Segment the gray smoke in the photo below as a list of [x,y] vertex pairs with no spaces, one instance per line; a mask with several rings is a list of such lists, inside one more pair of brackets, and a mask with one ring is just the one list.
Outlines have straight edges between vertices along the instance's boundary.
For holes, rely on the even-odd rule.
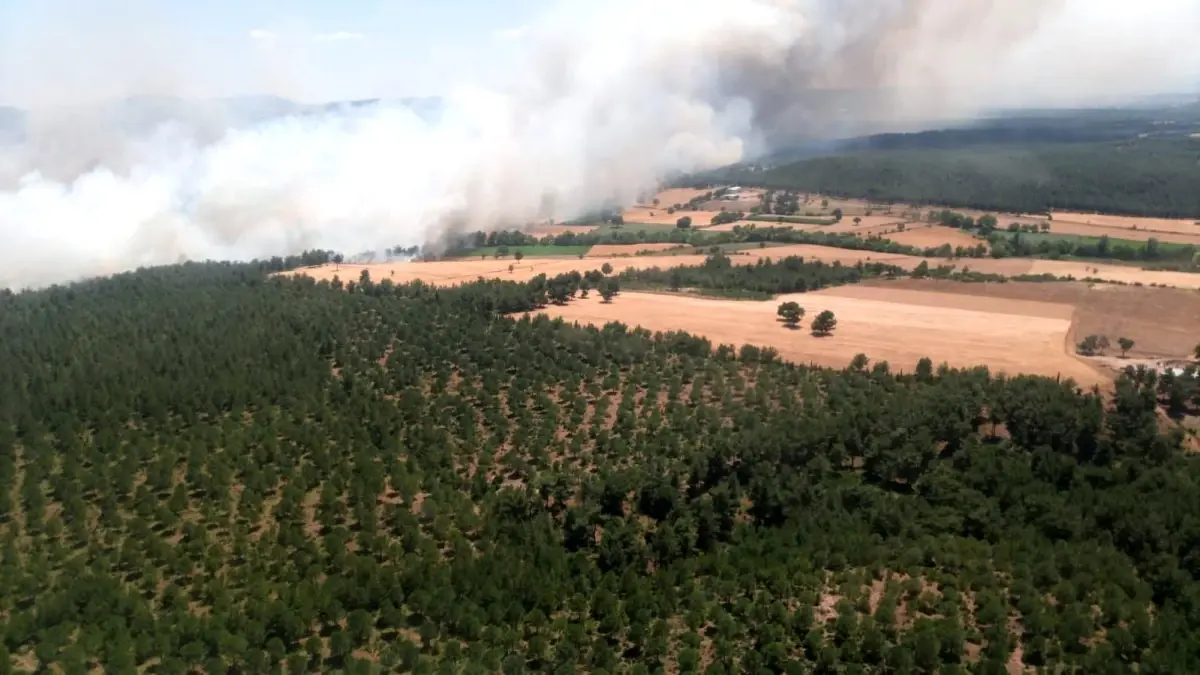
[[[601,3],[564,0],[522,31],[527,43],[524,64],[503,86],[455,88],[435,118],[398,103],[334,109],[291,108],[271,98],[249,113],[220,104],[189,103],[186,59],[172,64],[168,47],[107,34],[105,45],[130,45],[120,58],[73,61],[42,45],[62,83],[112,80],[99,90],[152,94],[114,108],[43,106],[28,115],[18,147],[0,156],[0,285],[33,286],[188,258],[244,259],[322,247],[351,252],[435,241],[450,228],[491,229],[547,218],[567,219],[611,202],[630,202],[670,174],[716,167],[795,139],[842,135],[928,120],[968,118],[999,106],[1083,103],[1186,85],[1193,88],[1200,70],[1200,50],[1188,48],[1200,11],[1194,0],[1144,0],[1133,6],[1105,0],[619,0]],[[0,99],[13,78],[0,68]]]

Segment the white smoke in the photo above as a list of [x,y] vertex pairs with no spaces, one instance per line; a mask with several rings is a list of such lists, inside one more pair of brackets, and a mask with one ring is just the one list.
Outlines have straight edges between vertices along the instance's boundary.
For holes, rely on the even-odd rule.
[[[278,119],[246,128],[225,128],[216,117],[200,132],[167,126],[136,142],[106,133],[33,134],[25,147],[7,157],[9,175],[21,177],[0,190],[0,286],[36,286],[186,259],[247,259],[322,247],[348,252],[425,244],[452,228],[481,229],[509,227],[544,218],[567,219],[614,200],[628,203],[669,174],[726,165],[794,126],[826,121],[804,102],[805,89],[815,86],[1005,87],[995,95],[956,101],[926,95],[892,98],[895,110],[837,111],[848,117],[927,114],[932,103],[952,115],[973,114],[990,104],[1047,101],[1049,93],[1072,100],[1112,90],[1112,81],[1167,85],[1199,72],[1194,54],[1142,35],[1065,35],[1072,16],[1091,16],[1109,0],[979,0],[966,9],[959,0],[624,0],[582,3],[567,0],[519,33],[529,46],[528,65],[501,88],[459,88],[446,98],[444,113],[436,120],[424,119],[402,105],[381,105]],[[1181,0],[1143,0],[1119,22],[1091,21],[1094,30],[1116,31],[1196,24],[1200,10]],[[1103,67],[1076,66],[1071,86],[1030,77],[1034,70],[1061,77],[1079,56],[1063,53],[1063,43],[1081,45],[1086,39],[1119,45],[1125,60],[1099,59]],[[1172,69],[1154,63],[1156,49],[1173,53]],[[83,165],[57,171],[76,148]],[[1022,86],[1047,93],[1017,101]],[[1174,22],[1148,19],[1154,11],[1173,13]]]

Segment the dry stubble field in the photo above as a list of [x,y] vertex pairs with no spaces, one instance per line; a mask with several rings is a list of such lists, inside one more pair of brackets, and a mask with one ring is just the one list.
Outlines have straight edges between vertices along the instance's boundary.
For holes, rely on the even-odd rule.
[[[1011,300],[1036,300],[1076,307],[1076,335],[1081,336],[1092,334],[1108,336],[1114,345],[1120,336],[1135,339],[1135,345],[1128,355],[1132,357],[1158,359],[1186,358],[1200,340],[1200,291],[1176,288],[1152,288],[1104,284],[1011,282],[1003,284],[964,284],[950,281],[898,279],[866,282],[860,288],[881,287],[890,290],[913,290],[960,294],[981,305],[990,304],[994,299]],[[843,287],[838,292],[853,294],[859,287]]]
[[[545,308],[544,313],[569,321],[597,325],[617,321],[657,331],[682,330],[706,337],[719,344],[774,346],[788,361],[844,368],[855,355],[863,352],[874,361],[886,360],[896,370],[911,371],[923,356],[961,368],[986,364],[994,371],[1068,376],[1085,385],[1107,383],[1108,377],[1067,353],[1065,346],[1070,335],[1074,307],[1068,305],[1015,300],[994,300],[987,303],[955,294],[880,288],[846,288],[784,296],[769,302],[716,300],[664,293],[623,293],[609,304],[593,298]],[[828,338],[813,337],[805,328],[788,329],[776,319],[777,303],[796,300],[811,317],[824,310],[833,311],[839,320],[836,332]],[[839,293],[853,289],[854,296]]]
[[[574,270],[585,271],[596,269],[607,261],[618,272],[635,267],[697,265],[703,264],[705,255],[665,251],[663,256],[615,255],[604,257],[527,258],[518,263],[510,259],[461,259],[432,262],[398,262],[362,265],[358,264],[326,265],[295,271],[322,280],[337,276],[344,281],[355,280],[365,268],[375,280],[390,278],[397,283],[421,280],[438,285],[453,285],[471,282],[481,277],[525,281],[543,272],[550,276]],[[853,265],[858,262],[881,262],[911,270],[926,261],[930,266],[947,265],[1000,275],[1045,274],[1082,279],[1088,277],[1121,283],[1168,286],[1187,289],[1200,289],[1200,275],[1183,272],[1151,271],[1126,266],[1020,258],[940,259],[802,244],[745,249],[733,255],[735,264],[752,264],[759,258],[780,259],[789,256]]]
[[1200,235],[1200,227],[1195,220],[1148,218],[1098,214],[1067,212],[1054,212],[1052,225],[1071,223],[1127,231],[1120,234],[1110,232],[1110,236],[1128,238],[1134,228],[1138,231]]
[[636,255],[640,253],[655,253],[683,247],[679,243],[663,243],[623,244],[600,244],[592,246],[587,253],[588,258],[622,257]]
[[1162,242],[1200,245],[1200,226],[1193,227],[1194,233],[1190,234],[1185,234],[1173,231],[1159,231],[1139,228],[1135,229],[1111,226],[1058,221],[1050,223],[1050,233],[1094,237],[1108,236],[1113,239],[1121,239],[1135,241],[1145,241],[1151,238],[1155,238]]

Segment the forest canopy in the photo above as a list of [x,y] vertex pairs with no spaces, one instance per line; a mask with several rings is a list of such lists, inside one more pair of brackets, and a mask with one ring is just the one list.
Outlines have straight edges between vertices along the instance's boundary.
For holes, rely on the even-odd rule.
[[[315,258],[249,264],[185,264],[0,298],[0,668],[83,673],[289,672],[604,673],[1004,673],[1009,664],[1093,673],[1200,673],[1200,461],[1180,451],[1178,435],[1159,433],[1157,409],[1165,389],[1195,407],[1195,373],[1168,382],[1137,371],[1121,379],[1111,402],[1070,382],[914,364],[871,363],[865,356],[841,372],[783,364],[769,348],[721,346],[683,333],[651,333],[618,324],[590,329],[528,314],[552,282],[480,282],[452,290],[374,280],[366,270],[343,284],[268,274]],[[822,284],[860,273],[786,262],[759,272],[774,280],[790,269]],[[719,282],[731,273],[715,269],[693,274]]]
[[949,148],[930,147],[862,150],[782,164],[762,171],[735,168],[704,176],[704,180],[868,199],[875,202],[900,202],[921,205],[944,205],[1011,212],[1044,212],[1051,209],[1093,211],[1153,217],[1200,218],[1200,139],[1181,137],[1173,138],[1135,138],[1116,141],[1042,144],[1018,143]]

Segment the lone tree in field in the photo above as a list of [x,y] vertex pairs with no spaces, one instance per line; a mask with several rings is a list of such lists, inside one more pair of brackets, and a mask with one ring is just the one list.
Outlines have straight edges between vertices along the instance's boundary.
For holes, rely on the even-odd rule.
[[616,278],[610,277],[604,280],[600,285],[599,292],[602,298],[605,303],[610,303],[612,299],[619,291],[619,285]]
[[841,208],[835,208],[832,213],[832,215],[836,221],[841,221],[843,217],[844,213]]
[[853,218],[853,221],[855,226],[859,226],[862,222],[862,218],[857,216]]
[[496,251],[496,257],[498,258],[503,257],[508,255],[509,251],[509,247],[506,245],[500,245]]
[[335,265],[335,271],[338,271],[340,269],[340,265],[344,260],[344,256],[340,253],[332,256],[331,260]]
[[600,268],[603,275],[608,275],[612,273],[613,269],[612,265],[606,261]]
[[805,315],[805,311],[796,301],[789,301],[780,304],[777,310],[777,314],[784,322],[788,328],[795,329]]
[[691,227],[692,223],[692,218],[689,216],[683,216],[677,220],[676,224],[677,228],[682,229],[687,229]]
[[837,325],[837,320],[833,312],[826,310],[816,316],[811,325],[812,334],[819,337],[824,337],[829,335],[833,332]]
[[1126,356],[1127,352],[1134,347],[1135,341],[1126,337],[1120,337],[1118,340],[1118,345],[1121,350],[1121,355],[1123,359]]
[[523,251],[518,250],[514,252],[514,258],[518,263],[523,259],[524,255]]

